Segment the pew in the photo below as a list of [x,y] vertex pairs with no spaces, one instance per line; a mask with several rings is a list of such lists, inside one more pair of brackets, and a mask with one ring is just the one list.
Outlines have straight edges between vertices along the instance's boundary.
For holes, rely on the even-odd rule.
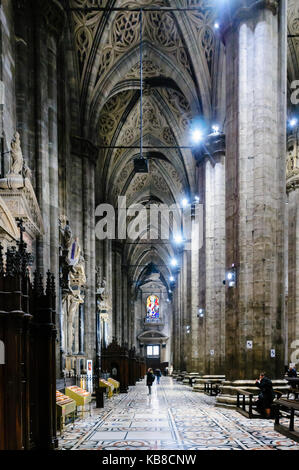
[[[275,417],[274,430],[280,433],[289,438],[299,442],[299,432],[295,430],[295,416],[299,418],[299,400],[291,400],[284,398],[279,398],[274,404],[274,411]],[[280,423],[280,417],[284,417],[289,419],[289,425],[288,427]]]
[[[204,375],[199,378],[195,378],[195,383],[193,386],[193,391],[196,392],[204,392],[205,390],[205,383],[211,383],[217,385],[218,389],[220,386],[225,379],[225,375]],[[213,388],[216,390],[216,387]]]
[[[236,411],[237,411],[244,416],[250,419],[259,418],[263,418],[263,417],[255,408],[254,398],[260,393],[259,390],[255,393],[239,388],[237,390],[237,400]],[[282,392],[277,390],[273,390],[277,399],[281,398]]]
[[216,396],[220,393],[219,382],[213,382],[212,380],[208,380],[204,382],[204,393],[210,396]]

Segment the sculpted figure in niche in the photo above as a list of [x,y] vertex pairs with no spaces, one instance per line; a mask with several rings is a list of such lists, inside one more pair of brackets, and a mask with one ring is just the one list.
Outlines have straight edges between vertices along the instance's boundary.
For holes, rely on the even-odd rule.
[[23,157],[20,142],[20,136],[18,132],[15,132],[14,137],[11,143],[11,149],[10,153],[11,159],[10,174],[19,175],[21,172],[23,168]]
[[86,281],[85,268],[85,262],[84,257],[80,254],[79,260],[72,268],[71,272],[70,273],[70,278],[71,284],[75,284],[81,286],[81,287],[85,285],[87,280]]
[[21,147],[20,136],[18,132],[15,132],[14,137],[11,143],[10,157],[11,157],[10,167],[10,171],[7,176],[17,175],[21,175],[25,178],[31,178],[32,173],[25,161],[24,161]]
[[79,307],[80,304],[84,303],[84,300],[80,293],[79,289],[75,294],[74,290],[72,295],[69,296],[68,308],[67,323],[67,352],[68,354],[72,354],[72,350],[74,338],[75,329],[74,326],[74,321],[76,317]]
[[61,216],[59,221],[60,223],[60,242],[63,249],[69,249],[71,245],[72,239],[72,231],[66,216],[64,215],[62,216]]
[[18,132],[15,132],[14,136],[11,142],[10,159],[10,168],[5,178],[0,178],[0,189],[21,189],[27,187],[34,193],[30,180],[30,178],[32,175],[31,171],[25,162],[23,158],[20,140],[20,136]]

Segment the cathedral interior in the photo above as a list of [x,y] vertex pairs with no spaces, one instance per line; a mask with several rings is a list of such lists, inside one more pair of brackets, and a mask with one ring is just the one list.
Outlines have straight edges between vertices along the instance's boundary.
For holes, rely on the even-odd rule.
[[[297,0],[0,0],[0,412],[0,450],[57,449],[244,449],[299,449],[299,378],[291,380],[286,372],[299,366],[299,4]],[[256,380],[262,371],[271,379],[276,396],[276,419],[255,419]],[[144,379],[149,368],[162,370],[161,383],[154,381],[150,397]]]

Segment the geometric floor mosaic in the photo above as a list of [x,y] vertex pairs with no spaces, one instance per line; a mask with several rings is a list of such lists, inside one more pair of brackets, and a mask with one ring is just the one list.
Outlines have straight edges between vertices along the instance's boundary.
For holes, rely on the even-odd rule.
[[249,420],[233,410],[215,407],[215,398],[207,396],[201,393],[194,393],[190,387],[181,384],[168,377],[162,377],[160,385],[154,383],[151,397],[147,393],[147,388],[144,381],[138,383],[135,387],[130,387],[129,394],[120,394],[106,401],[104,409],[93,409],[92,416],[76,422],[72,430],[69,426],[59,444],[59,449],[79,450],[201,450],[299,450],[299,443],[286,438],[273,430],[273,420],[267,420],[259,419]]

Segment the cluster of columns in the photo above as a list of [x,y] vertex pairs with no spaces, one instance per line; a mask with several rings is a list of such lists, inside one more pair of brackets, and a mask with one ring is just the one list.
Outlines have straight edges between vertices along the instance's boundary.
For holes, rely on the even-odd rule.
[[[95,213],[95,164],[98,150],[87,140],[72,135],[80,136],[80,131],[76,130],[77,123],[72,118],[68,104],[73,98],[69,80],[70,57],[65,52],[68,42],[65,11],[61,3],[54,0],[30,2],[21,0],[13,4],[14,31],[16,39],[16,68],[15,72],[16,94],[16,126],[21,136],[23,155],[33,174],[33,185],[43,218],[44,232],[38,237],[34,251],[36,269],[43,275],[49,269],[55,274],[57,287],[59,283],[59,217],[64,214],[70,222],[73,233],[77,235],[85,262],[85,273],[87,280],[84,301],[76,319],[74,340],[76,353],[85,353],[87,358],[93,358],[96,345],[95,330],[96,315],[95,296],[95,241],[94,218],[90,215]],[[56,321],[57,328],[61,328],[59,298],[57,294]],[[59,356],[59,343],[57,343],[57,370],[60,371]]]
[[[285,2],[267,1],[258,3],[235,1],[222,23],[227,27],[222,32],[226,50],[226,108],[225,137],[218,134],[209,136],[198,162],[198,177],[199,193],[204,205],[204,243],[200,249],[194,248],[190,269],[192,281],[189,285],[189,295],[192,299],[191,318],[192,325],[191,336],[186,347],[182,337],[180,348],[185,349],[174,364],[176,369],[193,369],[206,374],[224,374],[230,380],[256,378],[264,368],[271,377],[280,377],[284,371],[285,279],[284,253],[285,217],[286,91],[286,19]],[[233,285],[228,282],[226,274],[231,271],[236,279]],[[186,365],[184,359],[186,350],[189,358]],[[179,286],[181,297],[185,291]],[[290,200],[296,199],[294,195],[289,196]],[[296,300],[296,294],[293,290],[292,295]]]

